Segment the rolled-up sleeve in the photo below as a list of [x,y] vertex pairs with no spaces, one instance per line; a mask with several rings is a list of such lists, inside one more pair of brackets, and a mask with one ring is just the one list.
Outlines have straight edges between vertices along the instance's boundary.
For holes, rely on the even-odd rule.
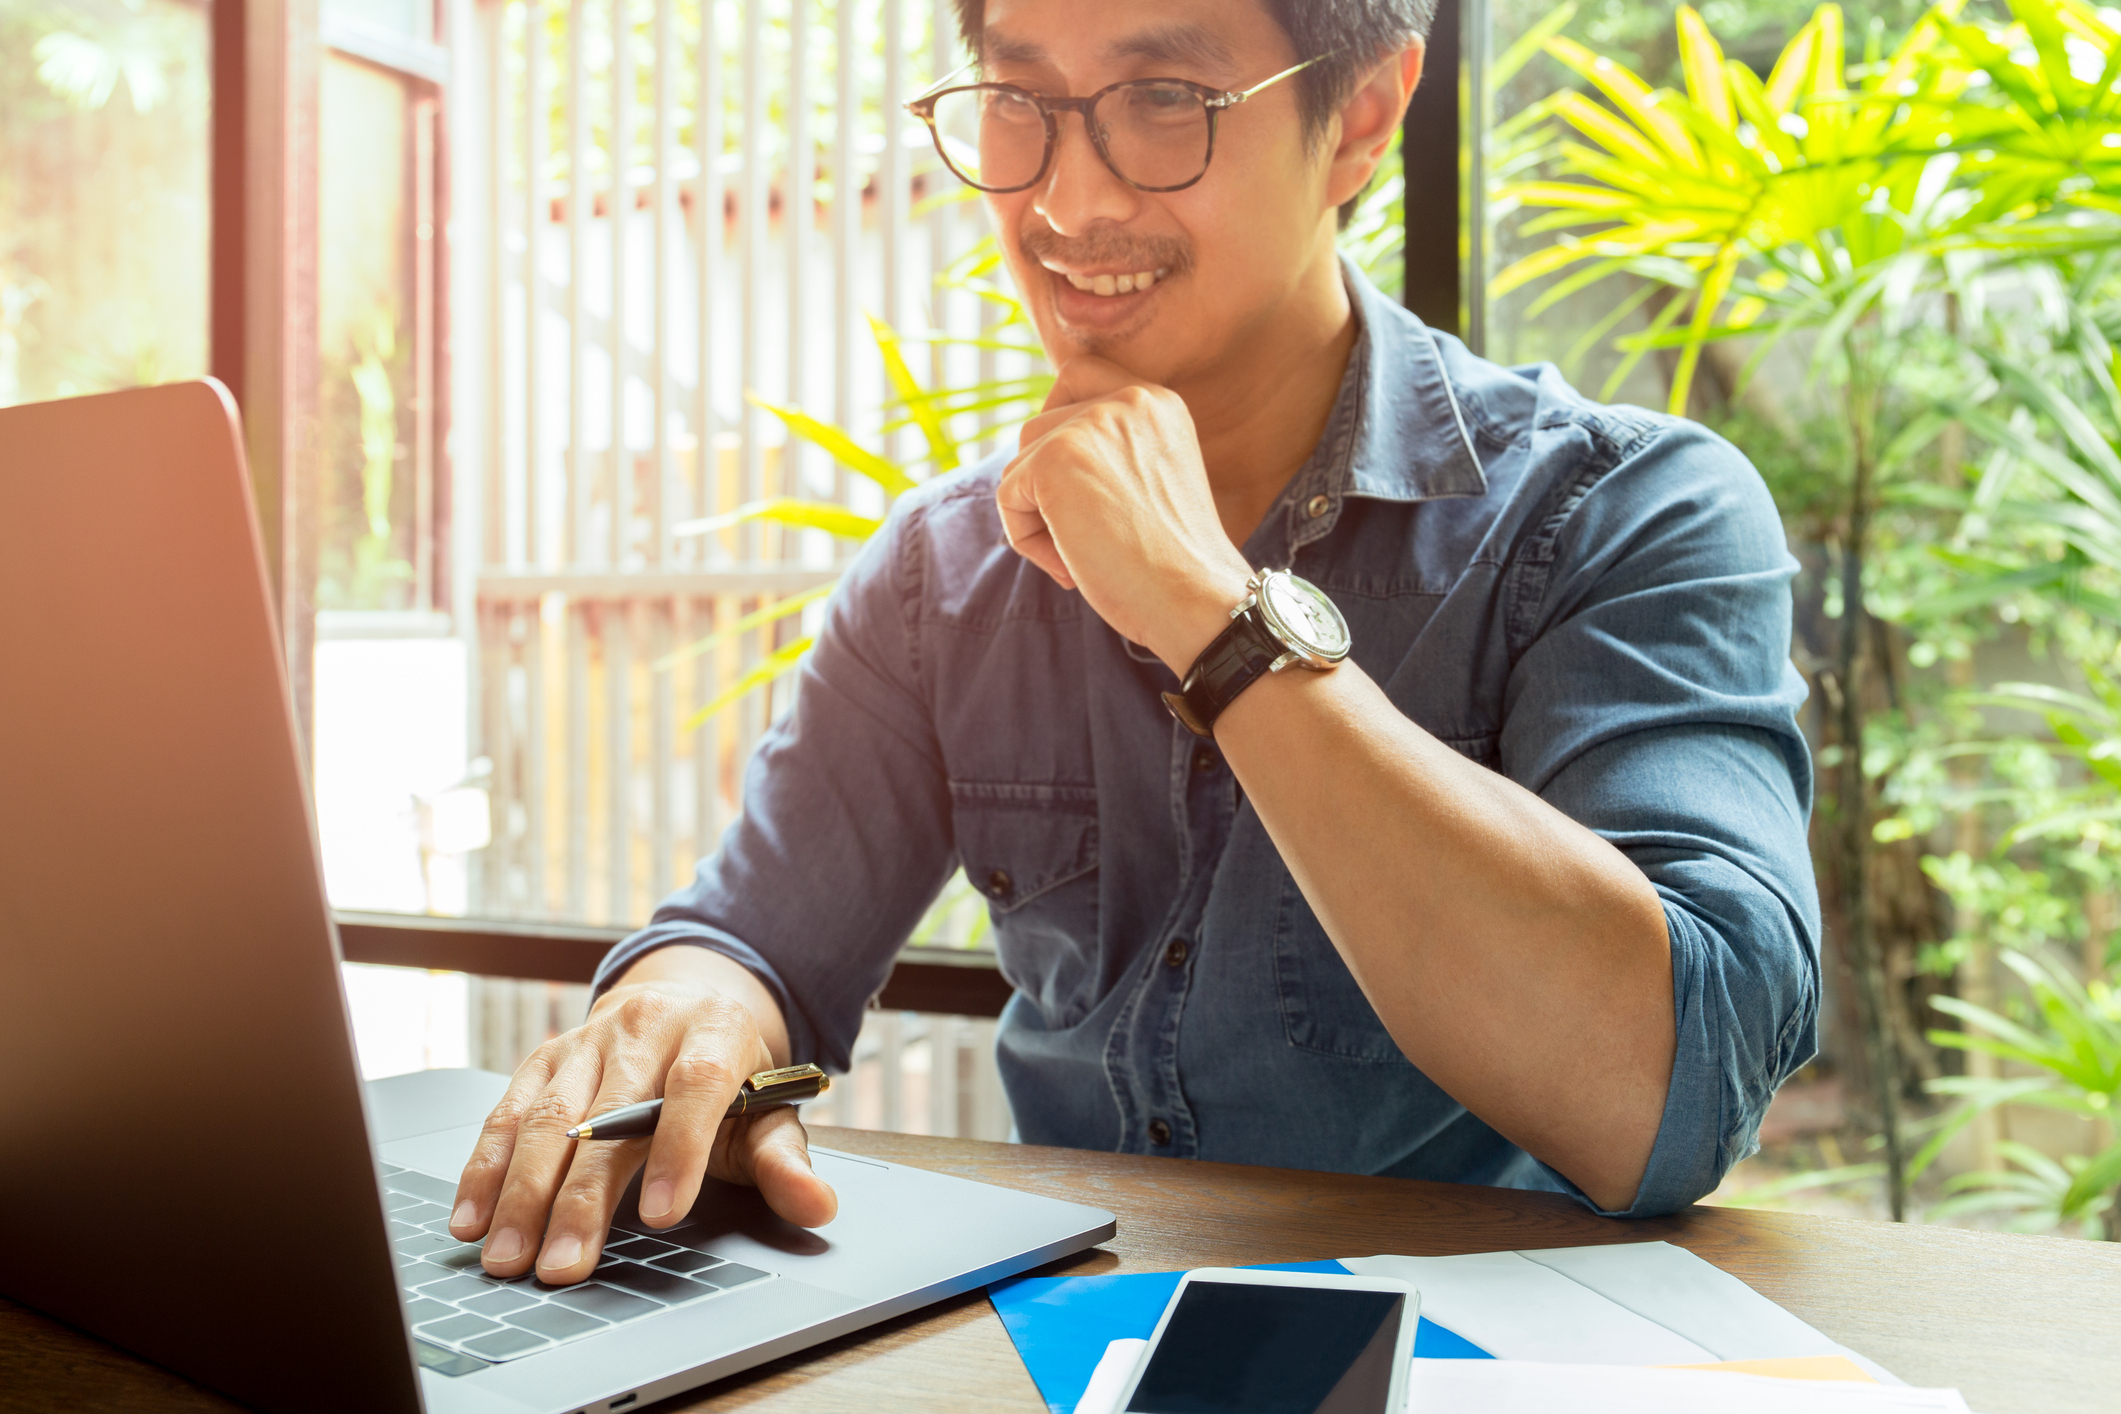
[[866,545],[827,603],[824,626],[798,674],[795,704],[766,734],[745,773],[741,813],[689,885],[661,902],[648,926],[617,945],[597,969],[598,994],[645,953],[671,945],[697,945],[730,957],[757,974],[777,999],[789,1027],[793,1060],[847,1070],[862,1011],[888,977],[897,952],[955,864],[948,789],[914,654],[915,607],[903,590],[918,551],[919,492],[902,499],[883,529]]
[[[1662,898],[1671,951],[1676,1046],[1667,1099],[1653,1153],[1627,1217],[1666,1213],[1712,1191],[1730,1167],[1756,1149],[1758,1127],[1776,1087],[1817,1048],[1819,912],[1806,834],[1812,791],[1810,752],[1794,718],[1805,689],[1789,658],[1793,561],[1767,489],[1737,450],[1694,425],[1659,419],[1601,473],[1589,470],[1553,510],[1548,552],[1523,569],[1528,638],[1509,680],[1502,747],[1504,771],[1626,853]],[[1579,1189],[1549,1168],[1557,1184],[1589,1203]]]

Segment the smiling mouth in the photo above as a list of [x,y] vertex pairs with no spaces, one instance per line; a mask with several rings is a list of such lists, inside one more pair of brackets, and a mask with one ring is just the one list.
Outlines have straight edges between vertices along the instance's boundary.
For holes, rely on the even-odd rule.
[[1106,297],[1150,290],[1159,280],[1169,275],[1169,267],[1129,273],[1086,276],[1058,270],[1052,271],[1067,281],[1076,291]]

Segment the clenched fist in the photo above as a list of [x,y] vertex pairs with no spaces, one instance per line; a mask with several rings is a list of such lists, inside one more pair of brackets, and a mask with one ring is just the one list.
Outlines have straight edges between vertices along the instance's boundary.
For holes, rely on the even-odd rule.
[[1092,609],[1119,634],[1150,649],[1181,676],[1225,621],[1251,569],[1224,529],[1207,477],[1191,416],[1177,393],[1138,381],[1110,362],[1086,355],[1065,363],[1043,412],[1022,428],[1019,453],[1004,471],[996,496],[1004,530],[1014,548],[1066,587],[1079,589]]

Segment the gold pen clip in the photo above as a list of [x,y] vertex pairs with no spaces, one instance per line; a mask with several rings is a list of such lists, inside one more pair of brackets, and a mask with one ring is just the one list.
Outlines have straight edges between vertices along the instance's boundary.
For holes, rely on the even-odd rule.
[[829,1077],[816,1065],[807,1063],[799,1065],[757,1072],[748,1078],[747,1085],[755,1091],[798,1082],[819,1081],[829,1084]]
[[807,1099],[825,1093],[830,1087],[830,1079],[823,1070],[811,1063],[759,1072],[750,1077],[740,1089],[735,1113],[748,1114],[755,1105],[779,1102],[779,1096],[791,1091],[800,1091],[796,1099]]

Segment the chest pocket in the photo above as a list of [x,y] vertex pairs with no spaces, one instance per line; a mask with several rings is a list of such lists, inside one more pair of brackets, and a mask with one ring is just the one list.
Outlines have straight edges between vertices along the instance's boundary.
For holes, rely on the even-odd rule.
[[1318,921],[1292,878],[1285,878],[1274,938],[1276,979],[1286,1040],[1295,1048],[1362,1062],[1409,1065]]
[[952,781],[953,829],[967,880],[986,897],[995,924],[998,958],[1006,979],[1038,1006],[1048,1026],[1066,1026],[1081,1018],[1094,986],[1099,916],[1097,804],[1095,789],[1085,786]]

